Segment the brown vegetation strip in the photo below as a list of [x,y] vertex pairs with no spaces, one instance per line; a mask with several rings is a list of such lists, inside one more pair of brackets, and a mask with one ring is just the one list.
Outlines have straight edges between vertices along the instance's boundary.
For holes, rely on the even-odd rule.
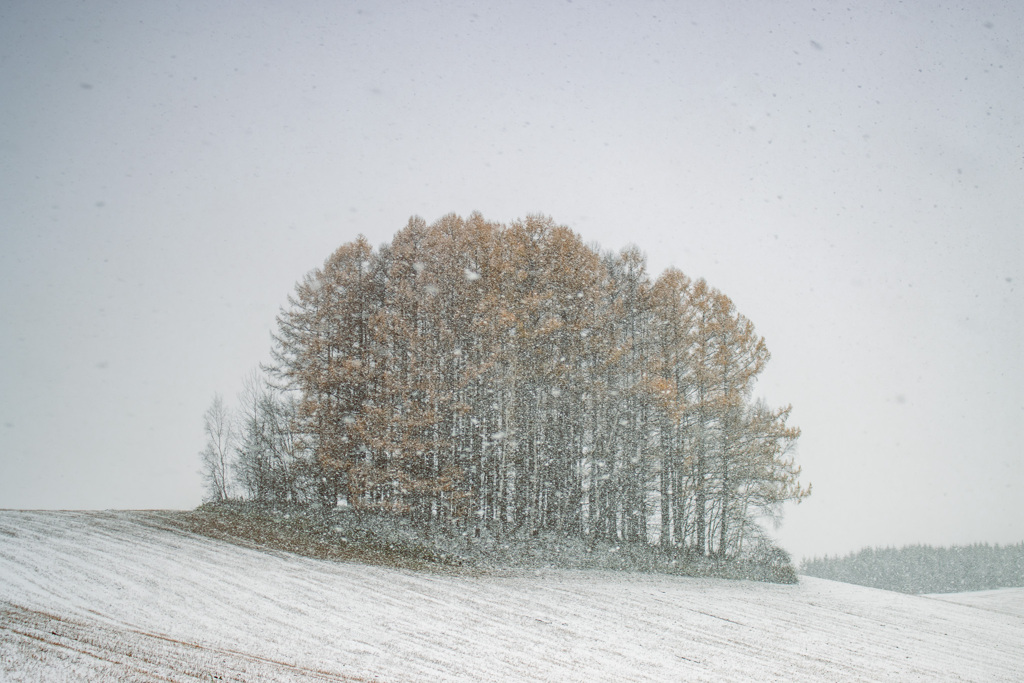
[[404,555],[398,552],[368,548],[362,545],[342,543],[325,535],[306,521],[299,519],[283,521],[267,515],[220,510],[216,512],[198,510],[160,514],[160,519],[173,528],[246,547],[262,550],[277,550],[317,559],[365,564],[407,569],[439,571],[450,574],[455,568]]

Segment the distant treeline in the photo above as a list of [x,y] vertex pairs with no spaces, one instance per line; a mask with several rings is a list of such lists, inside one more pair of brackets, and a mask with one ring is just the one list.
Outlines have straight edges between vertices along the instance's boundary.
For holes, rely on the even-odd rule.
[[916,545],[900,548],[864,549],[842,557],[828,557],[803,560],[799,573],[806,575],[911,594],[961,592],[1009,587],[1024,587],[1024,542],[1006,546],[982,544],[945,548],[926,545]]

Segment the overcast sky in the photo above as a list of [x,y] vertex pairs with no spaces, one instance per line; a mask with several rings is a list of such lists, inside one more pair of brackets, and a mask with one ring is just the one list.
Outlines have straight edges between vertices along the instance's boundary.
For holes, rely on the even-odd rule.
[[92,2],[0,3],[0,508],[191,508],[201,502],[202,414],[217,391],[232,401],[247,373],[267,358],[274,317],[299,278],[360,232],[379,246],[416,214],[430,222],[451,211],[504,222],[542,212],[609,250],[635,244],[647,253],[653,275],[672,265],[725,291],[766,339],[773,357],[756,391],[774,405],[794,404],[792,422],[804,429],[797,456],[814,496],[788,510],[777,537],[797,558],[885,545],[1024,541],[1024,291],[1024,4],[1017,2],[677,2],[356,3],[328,2]]

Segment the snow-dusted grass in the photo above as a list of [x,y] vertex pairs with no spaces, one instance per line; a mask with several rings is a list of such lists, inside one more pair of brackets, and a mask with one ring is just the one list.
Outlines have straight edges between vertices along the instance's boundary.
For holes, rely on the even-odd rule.
[[178,513],[167,519],[182,529],[248,546],[283,550],[314,558],[356,562],[401,568],[451,572],[453,567],[485,569],[573,569],[657,572],[683,576],[756,579],[778,583],[797,583],[797,577],[785,552],[768,544],[749,543],[750,550],[740,558],[695,557],[677,549],[664,550],[644,542],[623,543],[547,531],[511,533],[502,537],[444,528],[423,529],[396,515],[355,514],[350,511],[325,511],[307,507],[275,508],[237,502],[203,506],[198,510]]
[[795,586],[616,572],[552,570],[454,575],[326,561],[244,547],[184,532],[159,512],[4,512],[0,512],[0,678],[34,680],[105,678],[152,680],[264,679],[422,681],[473,680],[623,681],[628,680],[1019,680],[1024,667],[1024,616],[810,578]]

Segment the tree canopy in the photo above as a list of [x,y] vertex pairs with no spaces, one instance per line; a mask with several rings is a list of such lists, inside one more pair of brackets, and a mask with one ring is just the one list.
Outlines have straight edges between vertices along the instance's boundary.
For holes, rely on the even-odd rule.
[[[414,217],[390,242],[375,249],[362,237],[343,245],[299,282],[279,316],[267,375],[277,392],[249,396],[240,439],[251,446],[243,459],[248,495],[393,513],[425,527],[444,526],[497,536],[555,531],[570,535],[660,543],[702,554],[731,554],[758,530],[756,519],[810,493],[799,485],[793,450],[800,430],[787,424],[791,408],[772,408],[752,396],[755,382],[770,357],[765,342],[725,294],[672,268],[651,280],[642,253],[633,247],[613,255],[587,245],[571,230],[539,215],[501,226],[474,214],[465,219],[450,214],[431,224]],[[288,438],[273,437],[274,429],[288,431]]]

